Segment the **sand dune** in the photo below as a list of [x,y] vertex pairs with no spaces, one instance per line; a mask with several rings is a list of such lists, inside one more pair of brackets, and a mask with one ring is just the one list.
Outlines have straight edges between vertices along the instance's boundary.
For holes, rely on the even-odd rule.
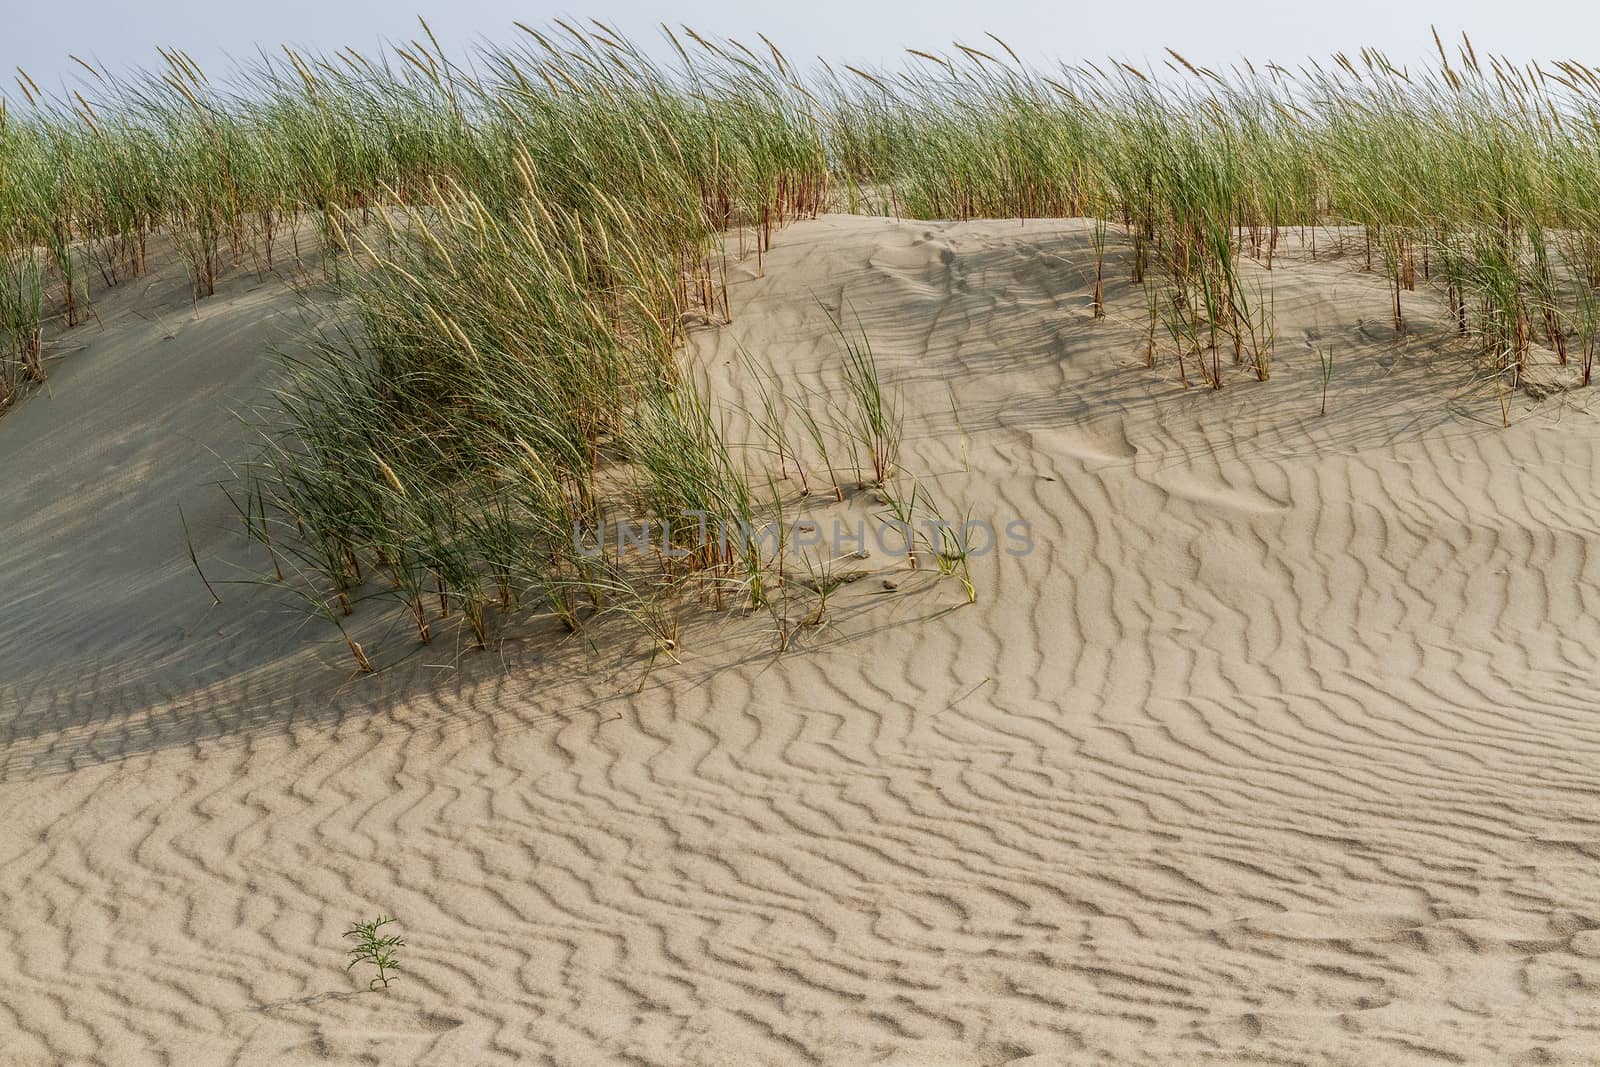
[[[228,530],[229,504],[213,487],[249,437],[234,417],[270,381],[263,346],[287,335],[298,305],[279,282],[236,278],[194,315],[178,275],[110,295],[42,394],[0,420],[8,477],[0,514],[0,1064],[631,1063],[645,1064],[1588,1063],[1600,1058],[1600,833],[1595,820],[1599,533],[1592,507],[1600,440],[1589,390],[1514,401],[1512,428],[1471,376],[1429,294],[1407,294],[1408,335],[1389,329],[1386,285],[1351,260],[1291,250],[1273,273],[1279,342],[1270,382],[1235,367],[1222,392],[1180,388],[1174,364],[1144,369],[1144,296],[1114,270],[1106,322],[1090,317],[1093,260],[1082,221],[943,224],[828,216],[788,228],[764,262],[735,268],[732,325],[695,332],[692,358],[723,396],[752,403],[740,353],[787,380],[821,388],[839,357],[828,314],[849,308],[903,392],[909,464],[953,512],[1030,523],[1036,552],[976,560],[977,604],[927,571],[847,586],[836,628],[779,657],[756,620],[699,620],[671,669],[534,637],[458,658],[445,640],[421,653],[377,614],[357,622],[384,671],[353,679],[337,641],[254,585],[225,585],[214,608],[184,554],[180,503],[209,577],[239,576],[260,565]],[[393,989],[373,994],[344,970],[340,931],[379,910],[398,915],[409,943]],[[1337,362],[1323,418],[1316,347],[1332,345]]]

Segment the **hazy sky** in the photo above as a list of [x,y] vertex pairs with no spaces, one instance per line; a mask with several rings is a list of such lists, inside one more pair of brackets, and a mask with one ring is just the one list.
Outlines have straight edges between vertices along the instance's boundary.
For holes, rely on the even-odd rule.
[[766,9],[733,0],[676,0],[666,7],[606,0],[586,5],[521,0],[96,0],[0,0],[0,85],[11,87],[10,67],[21,66],[46,88],[58,87],[75,69],[68,52],[121,68],[158,64],[157,44],[186,48],[211,74],[226,66],[226,55],[250,57],[256,46],[289,43],[321,50],[353,45],[360,49],[417,35],[416,13],[425,16],[448,50],[464,49],[479,40],[508,38],[515,20],[537,25],[559,16],[598,17],[654,47],[662,19],[750,41],[762,30],[797,61],[815,57],[874,64],[897,63],[907,45],[937,51],[955,39],[972,42],[993,31],[1029,60],[1122,58],[1140,63],[1170,45],[1196,62],[1222,66],[1242,56],[1285,62],[1375,44],[1400,62],[1415,62],[1432,54],[1431,23],[1447,37],[1467,30],[1478,49],[1528,58],[1599,59],[1600,5],[1542,0],[1329,0],[1311,5],[1297,0],[1182,0],[986,3],[965,0],[801,0]]

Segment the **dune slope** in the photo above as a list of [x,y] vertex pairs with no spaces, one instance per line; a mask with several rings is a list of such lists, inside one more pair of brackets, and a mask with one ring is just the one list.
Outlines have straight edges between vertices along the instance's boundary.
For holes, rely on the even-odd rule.
[[[1599,1054],[1600,879],[1597,875],[1597,428],[1585,390],[1514,402],[1508,430],[1425,293],[1407,294],[1408,334],[1390,329],[1385,285],[1351,260],[1294,250],[1274,270],[1279,358],[1265,384],[1233,367],[1221,392],[1181,388],[1171,355],[1144,369],[1144,296],[1111,267],[1106,321],[1091,319],[1092,253],[1081,221],[939,224],[828,216],[786,229],[763,265],[734,268],[732,325],[695,332],[692,357],[722,396],[753,404],[742,358],[821,389],[840,359],[829,312],[858,316],[907,412],[907,462],[951,514],[1029,523],[1034,552],[975,560],[978,603],[928,575],[856,582],[834,629],[779,657],[756,621],[709,622],[688,637],[682,665],[642,674],[638,660],[530,639],[484,654],[416,653],[367,620],[383,673],[353,679],[335,638],[252,586],[227,586],[215,608],[188,564],[175,505],[182,503],[209,576],[252,565],[226,530],[228,503],[206,486],[245,445],[228,412],[267,384],[261,349],[294,306],[277,288],[238,281],[195,316],[180,300],[119,293],[44,395],[0,421],[9,482],[0,502],[0,1059],[7,1063],[1039,1064],[1588,1062]],[[340,932],[380,910],[399,916],[407,942],[400,979],[384,994],[343,971]],[[1324,417],[1317,347],[1336,358]]]

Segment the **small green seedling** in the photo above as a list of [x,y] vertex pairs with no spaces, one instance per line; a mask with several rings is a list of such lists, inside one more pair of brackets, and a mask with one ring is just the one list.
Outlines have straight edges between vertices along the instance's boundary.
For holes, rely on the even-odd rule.
[[369,963],[377,968],[377,975],[369,981],[369,989],[376,989],[381,982],[382,988],[387,988],[391,979],[389,972],[399,970],[395,949],[405,946],[405,940],[397,935],[380,936],[379,931],[382,926],[398,921],[391,917],[381,916],[372,921],[355,923],[343,936],[355,939],[355,947],[349,950],[352,958],[346,969],[350,970],[362,963]]

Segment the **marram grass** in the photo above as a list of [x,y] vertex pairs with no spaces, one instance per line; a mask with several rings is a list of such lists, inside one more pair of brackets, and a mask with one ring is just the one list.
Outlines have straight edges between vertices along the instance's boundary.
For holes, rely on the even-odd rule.
[[[1519,66],[1442,44],[1432,70],[1400,71],[1377,51],[1316,64],[1205,70],[1174,51],[1159,70],[1108,64],[1035,70],[994,39],[941,54],[914,51],[903,70],[799,69],[777,49],[667,31],[669,63],[659,64],[606,25],[555,23],[455,63],[427,33],[378,57],[281,51],[223,79],[174,49],[156,71],[125,77],[83,64],[78,89],[49,96],[21,71],[0,108],[0,409],[45,375],[50,334],[89,315],[92,292],[143,273],[148,239],[161,234],[181,252],[198,302],[228,269],[300,271],[311,259],[300,235],[317,233],[319,259],[345,310],[335,326],[293,353],[286,383],[259,414],[266,443],[235,503],[280,577],[335,623],[374,595],[399,602],[423,642],[448,618],[485,644],[497,618],[537,611],[576,631],[605,614],[631,618],[669,655],[685,588],[716,604],[773,607],[787,585],[758,547],[734,539],[641,564],[576,546],[611,513],[668,521],[694,513],[736,529],[783,505],[775,486],[794,467],[805,489],[844,498],[847,480],[878,482],[895,513],[933,507],[919,485],[899,486],[899,418],[866,339],[843,331],[839,382],[848,410],[821,411],[763,384],[770,471],[727,442],[722,416],[693,387],[676,356],[686,317],[727,318],[726,249],[760,258],[784,223],[831,207],[930,218],[1080,216],[1091,220],[1096,315],[1113,270],[1145,289],[1150,363],[1171,359],[1185,385],[1270,377],[1275,336],[1270,274],[1283,234],[1354,228],[1371,268],[1389,281],[1388,319],[1403,332],[1408,292],[1436,291],[1503,397],[1522,384],[1534,346],[1546,346],[1587,385],[1596,344],[1600,251],[1600,72],[1573,61]],[[937,544],[929,552],[965,576],[960,546]]]

